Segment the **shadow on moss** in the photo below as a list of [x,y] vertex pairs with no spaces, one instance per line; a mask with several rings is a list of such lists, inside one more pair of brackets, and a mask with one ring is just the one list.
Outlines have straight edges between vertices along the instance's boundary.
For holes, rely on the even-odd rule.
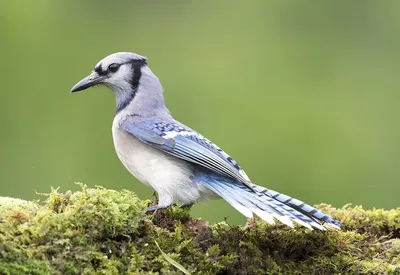
[[282,225],[270,226],[257,220],[250,221],[245,227],[231,226],[223,222],[211,225],[205,221],[191,218],[188,210],[175,207],[148,215],[144,212],[149,202],[139,200],[133,192],[125,190],[115,191],[98,187],[94,189],[82,186],[82,191],[61,193],[53,189],[44,202],[29,202],[8,198],[0,198],[0,274],[135,274],[139,273],[152,274],[180,274],[178,270],[162,254],[155,244],[156,241],[164,253],[194,274],[400,274],[400,209],[390,210],[365,210],[360,207],[345,206],[341,209],[336,209],[324,204],[317,206],[343,223],[343,231],[331,230],[325,232],[311,231],[300,227],[294,230]]

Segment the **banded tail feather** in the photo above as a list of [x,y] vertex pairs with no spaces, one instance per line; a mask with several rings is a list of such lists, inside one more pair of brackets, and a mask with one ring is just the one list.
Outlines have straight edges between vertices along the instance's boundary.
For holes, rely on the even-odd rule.
[[312,218],[321,223],[326,223],[326,225],[334,227],[340,229],[341,223],[328,215],[320,211],[312,206],[307,204],[304,202],[297,199],[270,189],[260,186],[253,184],[252,189],[257,192],[259,196],[266,196],[274,199],[285,205],[286,205]]
[[[269,215],[277,219],[288,226],[293,227],[292,221],[297,223],[310,229],[312,229],[311,225],[312,226],[321,230],[325,229],[323,226],[311,218],[273,199],[266,196],[259,196],[255,193],[251,191],[246,187],[242,185],[235,183],[237,184],[222,182],[220,183],[224,189],[234,196],[241,203],[247,206],[251,206],[252,212],[257,215],[261,218],[265,220],[264,217]],[[266,221],[268,222],[268,218]]]
[[255,214],[269,224],[274,224],[274,218],[287,225],[293,228],[293,221],[309,229],[316,228],[320,230],[326,230],[325,225],[339,229],[341,224],[329,216],[306,204],[298,200],[272,190],[260,186],[254,185],[255,192],[246,186],[232,179],[219,175],[202,174],[197,181],[224,199],[243,215],[249,218]]

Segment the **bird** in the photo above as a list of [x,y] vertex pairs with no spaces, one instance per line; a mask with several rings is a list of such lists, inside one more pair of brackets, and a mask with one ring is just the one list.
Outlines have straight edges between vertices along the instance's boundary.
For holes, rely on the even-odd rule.
[[185,206],[211,199],[222,198],[248,219],[257,216],[269,224],[275,224],[276,220],[293,228],[295,223],[310,229],[326,230],[328,228],[340,229],[340,222],[306,203],[286,195],[253,183],[236,161],[218,146],[194,130],[174,119],[165,105],[162,85],[157,77],[148,66],[146,57],[130,52],[118,52],[107,56],[98,62],[90,74],[72,87],[71,93],[82,91],[94,86],[103,85],[109,88],[114,93],[116,101],[116,112],[112,125],[112,133],[115,150],[120,160],[127,170],[140,181],[155,190],[158,195],[158,204],[147,208],[148,212],[164,209],[178,202]]

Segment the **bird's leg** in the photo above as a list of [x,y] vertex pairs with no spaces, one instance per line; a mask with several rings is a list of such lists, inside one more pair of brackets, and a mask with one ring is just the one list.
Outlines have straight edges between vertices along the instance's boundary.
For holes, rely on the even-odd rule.
[[156,201],[158,202],[159,198],[158,199],[158,195],[156,191],[154,191],[153,193],[153,197],[154,196]]
[[155,192],[154,190],[153,195],[155,198],[155,202],[157,205],[155,205],[147,207],[146,212],[147,213],[151,213],[157,210],[167,208],[165,207],[161,207],[157,204],[159,203],[159,199],[158,195],[156,191]]
[[147,212],[153,212],[157,210],[164,209],[170,207],[173,203],[173,201],[171,197],[170,196],[160,195],[158,192],[158,200],[157,205],[149,206],[146,211]]

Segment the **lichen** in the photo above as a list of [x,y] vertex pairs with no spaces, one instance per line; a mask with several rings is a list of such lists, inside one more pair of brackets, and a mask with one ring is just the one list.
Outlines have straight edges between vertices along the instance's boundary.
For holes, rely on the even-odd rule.
[[[82,185],[82,191],[61,193],[54,188],[43,202],[31,202],[7,198],[0,198],[0,274],[181,274],[176,266],[182,266],[184,270],[196,274],[400,274],[400,209],[386,210],[379,209],[365,210],[361,207],[346,206],[338,210],[326,204],[317,206],[343,223],[343,230],[313,231],[299,227],[294,230],[283,225],[269,226],[257,219],[252,220],[245,226],[233,226],[223,222],[211,225],[205,221],[190,217],[189,210],[175,207],[146,215],[145,210],[150,201],[141,201],[133,192],[127,190],[117,191],[106,189],[101,187],[91,188]],[[170,264],[176,262],[180,265]]]

